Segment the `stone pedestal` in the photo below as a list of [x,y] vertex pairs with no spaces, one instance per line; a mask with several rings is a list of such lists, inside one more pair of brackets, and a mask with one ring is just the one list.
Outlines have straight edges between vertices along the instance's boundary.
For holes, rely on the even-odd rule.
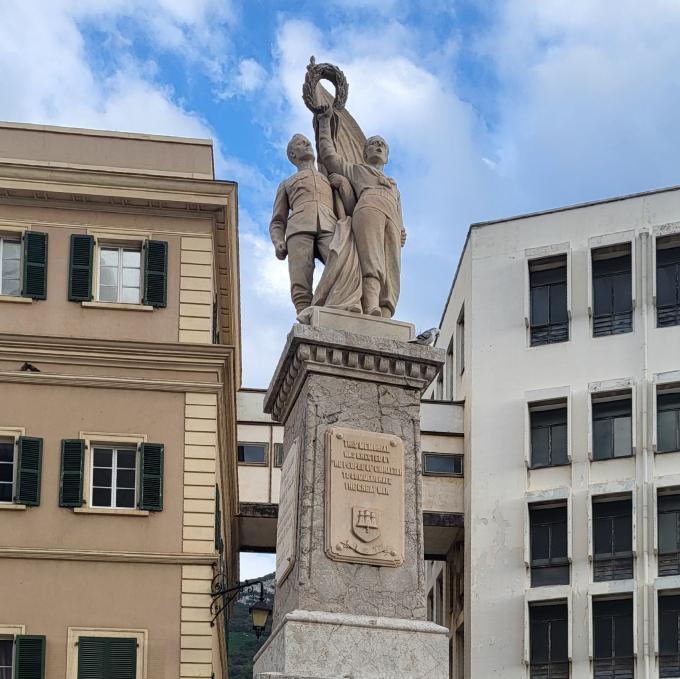
[[307,326],[297,324],[292,329],[265,400],[265,410],[285,425],[284,444],[285,457],[277,543],[277,580],[273,632],[255,659],[256,677],[384,679],[404,678],[443,679],[448,676],[448,642],[446,629],[425,621],[426,612],[423,549],[420,431],[420,396],[443,364],[444,351],[404,341],[414,335],[411,325],[355,315],[345,326],[343,317],[324,310]]

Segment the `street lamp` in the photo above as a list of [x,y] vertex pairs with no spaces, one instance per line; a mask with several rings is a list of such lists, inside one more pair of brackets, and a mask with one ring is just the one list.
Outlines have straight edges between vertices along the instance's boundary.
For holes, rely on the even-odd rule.
[[272,607],[264,601],[264,594],[263,583],[260,581],[260,598],[254,605],[249,608],[249,611],[254,630],[258,639],[266,626]]
[[264,601],[264,581],[260,579],[246,581],[230,588],[225,587],[223,575],[219,572],[212,581],[212,595],[211,610],[213,617],[210,623],[213,627],[216,619],[241,592],[253,592],[256,585],[260,586],[259,598],[249,610],[254,630],[258,639],[267,623],[272,607]]

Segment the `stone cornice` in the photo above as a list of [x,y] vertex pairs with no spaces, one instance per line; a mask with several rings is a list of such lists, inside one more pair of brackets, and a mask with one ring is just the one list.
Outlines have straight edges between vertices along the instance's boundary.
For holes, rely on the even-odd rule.
[[340,331],[295,324],[290,333],[264,401],[264,411],[271,414],[275,421],[284,423],[308,374],[313,373],[399,386],[415,389],[422,393],[434,378],[444,362],[445,356],[444,350],[402,341],[361,335]]
[[95,550],[80,550],[8,547],[0,547],[0,558],[79,561],[115,563],[138,563],[161,564],[190,565],[210,565],[217,562],[217,554],[167,553],[149,553]]

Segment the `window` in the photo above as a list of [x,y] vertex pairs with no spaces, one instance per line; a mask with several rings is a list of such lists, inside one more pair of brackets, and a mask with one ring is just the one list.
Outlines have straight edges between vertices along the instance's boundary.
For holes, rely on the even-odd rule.
[[677,239],[667,238],[657,240],[656,266],[657,286],[656,292],[657,322],[657,327],[666,327],[680,324],[680,244]]
[[595,581],[604,581],[628,579],[633,578],[632,517],[632,498],[612,500],[593,500],[593,576]]
[[117,447],[93,446],[91,461],[91,486],[90,503],[91,507],[114,508],[136,508],[137,468],[137,452],[135,448]]
[[463,476],[463,455],[442,454],[423,452],[423,470],[426,475]]
[[624,599],[593,599],[593,643],[594,659],[593,663],[594,679],[632,679],[634,675],[633,632],[633,602],[631,597]]
[[532,587],[551,585],[568,584],[570,577],[567,549],[567,508],[566,503],[561,506],[530,506],[530,549],[531,583]]
[[67,679],[103,679],[111,677],[117,679],[142,679],[146,674],[144,649],[147,643],[147,632],[143,630],[110,630],[86,628],[68,628]]
[[658,576],[680,575],[680,493],[664,494],[660,493],[657,498],[658,538]]
[[457,322],[457,334],[456,332],[458,347],[458,366],[459,374],[463,375],[465,368],[465,319],[464,308],[462,308]]
[[4,636],[0,636],[0,679],[13,679],[13,667],[14,645],[14,641],[13,637]]
[[21,282],[21,242],[19,238],[5,237],[0,237],[0,294],[7,295],[20,296],[22,287]]
[[659,391],[657,395],[657,452],[662,453],[676,451],[680,451],[680,392],[676,391],[671,392]]
[[16,464],[15,453],[15,444],[14,440],[0,439],[0,502],[7,503],[13,502],[14,496],[15,468]]
[[274,467],[282,467],[284,460],[284,449],[282,443],[274,443]]
[[569,327],[567,305],[567,255],[562,255],[545,259],[535,260],[529,263],[530,289],[530,340],[531,346],[535,346],[566,341],[569,339]]
[[536,468],[568,464],[568,417],[566,401],[555,404],[531,404],[530,409],[531,449],[531,467]]
[[598,460],[630,456],[633,452],[632,447],[632,397],[630,392],[620,395],[592,395],[592,415],[593,459]]
[[98,300],[105,302],[139,304],[141,299],[140,292],[141,250],[128,247],[122,247],[102,246],[99,251],[99,273]]
[[593,321],[593,333],[595,337],[631,332],[633,316],[632,285],[632,261],[630,244],[623,246],[600,248],[592,251]]
[[558,603],[541,603],[531,604],[529,609],[530,625],[530,679],[568,679],[569,675],[568,642],[568,609],[566,601]]
[[676,678],[680,676],[680,595],[664,595],[660,593],[658,602],[659,646],[659,675],[660,679],[669,678]]
[[267,453],[268,445],[264,443],[239,443],[237,448],[238,456],[238,462],[242,464],[263,465],[267,465]]
[[454,354],[453,341],[454,343],[453,337],[452,337],[447,349],[445,364],[447,394],[445,395],[449,400],[453,400],[455,391]]
[[428,594],[427,601],[427,620],[433,621],[434,611],[434,593],[432,589]]
[[444,377],[443,372],[441,369],[439,373],[438,373],[435,385],[435,396],[436,400],[444,400]]
[[440,625],[444,625],[444,599],[443,576],[441,572],[436,581],[436,597],[435,601],[436,609],[436,613],[435,622]]
[[15,625],[1,625],[0,630],[0,679],[45,679],[45,637],[41,635],[25,635],[23,626]]

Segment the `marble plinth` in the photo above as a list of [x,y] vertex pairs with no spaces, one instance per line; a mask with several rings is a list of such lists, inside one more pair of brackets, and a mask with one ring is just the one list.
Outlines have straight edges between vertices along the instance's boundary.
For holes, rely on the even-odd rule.
[[322,679],[397,679],[448,679],[448,630],[432,622],[297,610],[287,615],[256,656],[254,665],[255,677],[282,679],[286,677]]

